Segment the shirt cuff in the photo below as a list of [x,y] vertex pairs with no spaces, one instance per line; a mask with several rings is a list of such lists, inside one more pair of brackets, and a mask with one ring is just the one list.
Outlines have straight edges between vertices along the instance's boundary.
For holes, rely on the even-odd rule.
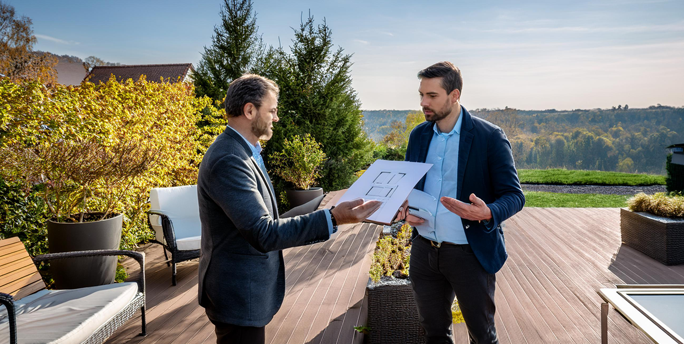
[[324,209],[324,213],[325,213],[328,225],[329,233],[331,235],[337,232],[337,227],[334,227],[332,223],[331,214],[329,209]]

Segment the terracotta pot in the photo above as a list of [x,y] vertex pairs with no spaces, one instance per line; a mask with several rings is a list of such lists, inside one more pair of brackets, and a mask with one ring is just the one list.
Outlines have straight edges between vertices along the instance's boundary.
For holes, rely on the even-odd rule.
[[289,203],[292,208],[306,203],[322,195],[323,195],[323,189],[320,187],[311,187],[306,190],[286,190],[287,196]]
[[[120,244],[122,228],[123,215],[119,214],[111,218],[90,222],[57,222],[49,220],[47,225],[48,235],[48,244],[50,253],[54,253],[89,250],[118,249]],[[117,261],[116,255],[106,257],[91,257],[60,259],[50,261],[50,272],[55,282],[55,289],[71,289],[113,283],[115,276]]]

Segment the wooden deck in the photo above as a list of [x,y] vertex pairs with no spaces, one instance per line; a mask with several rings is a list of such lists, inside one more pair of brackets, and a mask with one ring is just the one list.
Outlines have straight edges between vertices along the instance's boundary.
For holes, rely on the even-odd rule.
[[[667,267],[620,243],[619,209],[527,208],[508,221],[504,230],[510,258],[497,276],[497,329],[501,343],[600,343],[600,299],[597,289],[623,283],[684,283],[684,265]],[[334,239],[314,245],[285,250],[287,291],[283,306],[266,329],[267,343],[359,343],[363,340],[352,328],[366,323],[364,291],[368,277],[369,257],[380,230],[379,226],[363,224],[342,229]],[[140,331],[139,316],[117,332],[107,343],[215,343],[213,327],[197,302],[197,260],[180,264],[178,268],[178,286],[171,287],[169,269],[164,263],[160,245],[148,245],[143,248],[147,255],[148,336],[144,338],[136,336]],[[650,343],[649,339],[612,309],[609,318],[609,343]],[[454,325],[455,343],[467,343],[467,332],[464,324]],[[131,274],[136,273],[131,264]]]

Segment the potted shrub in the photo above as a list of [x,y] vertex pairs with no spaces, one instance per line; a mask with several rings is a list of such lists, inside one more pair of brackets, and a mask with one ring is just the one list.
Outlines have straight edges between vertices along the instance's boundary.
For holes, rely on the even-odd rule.
[[311,187],[319,176],[320,177],[321,166],[326,157],[319,143],[307,133],[303,138],[296,134],[291,140],[285,139],[283,145],[283,150],[270,155],[270,160],[273,166],[274,173],[293,185],[294,189],[287,190],[287,197],[291,207],[295,207],[303,204],[323,194],[323,189],[320,187]]
[[[76,137],[38,143],[33,145],[16,143],[0,149],[0,162],[3,166],[2,172],[24,182],[26,187],[37,187],[46,205],[49,219],[47,224],[48,248],[51,253],[86,250],[109,249],[119,249],[123,216],[115,211],[119,201],[134,184],[135,179],[155,163],[157,153],[133,140],[108,142],[102,141],[95,137],[84,139]],[[88,257],[76,261],[72,260],[66,261],[56,260],[50,263],[50,272],[58,289],[68,289],[110,283],[114,280],[116,268],[116,257]]]
[[[377,241],[372,260],[366,292],[368,303],[368,330],[369,338],[368,343],[372,344],[389,343],[425,343],[424,332],[420,324],[418,312],[413,293],[411,283],[408,278],[411,244],[412,228],[409,224],[398,223],[393,225],[388,235],[384,235]],[[457,303],[455,299],[452,309],[453,320],[456,324],[464,321]]]
[[621,234],[623,243],[667,265],[684,264],[684,195],[673,193],[657,193],[653,195],[647,195],[640,192],[628,201],[629,209],[621,209]]

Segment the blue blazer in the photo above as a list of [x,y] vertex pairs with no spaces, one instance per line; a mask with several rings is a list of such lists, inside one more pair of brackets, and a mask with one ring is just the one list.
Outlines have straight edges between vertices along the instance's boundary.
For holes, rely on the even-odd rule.
[[[463,227],[468,241],[476,257],[487,272],[494,273],[501,269],[508,256],[505,245],[501,223],[522,209],[525,201],[514,163],[511,146],[504,133],[500,128],[482,119],[471,116],[467,110],[463,107],[463,117],[460,137],[458,159],[457,199],[470,204],[469,196],[473,193],[484,201],[490,208],[493,217],[488,226],[478,222],[462,219]],[[410,134],[405,161],[425,162],[432,137],[434,123],[424,122],[417,126]],[[419,190],[424,190],[425,177],[414,187]]]

